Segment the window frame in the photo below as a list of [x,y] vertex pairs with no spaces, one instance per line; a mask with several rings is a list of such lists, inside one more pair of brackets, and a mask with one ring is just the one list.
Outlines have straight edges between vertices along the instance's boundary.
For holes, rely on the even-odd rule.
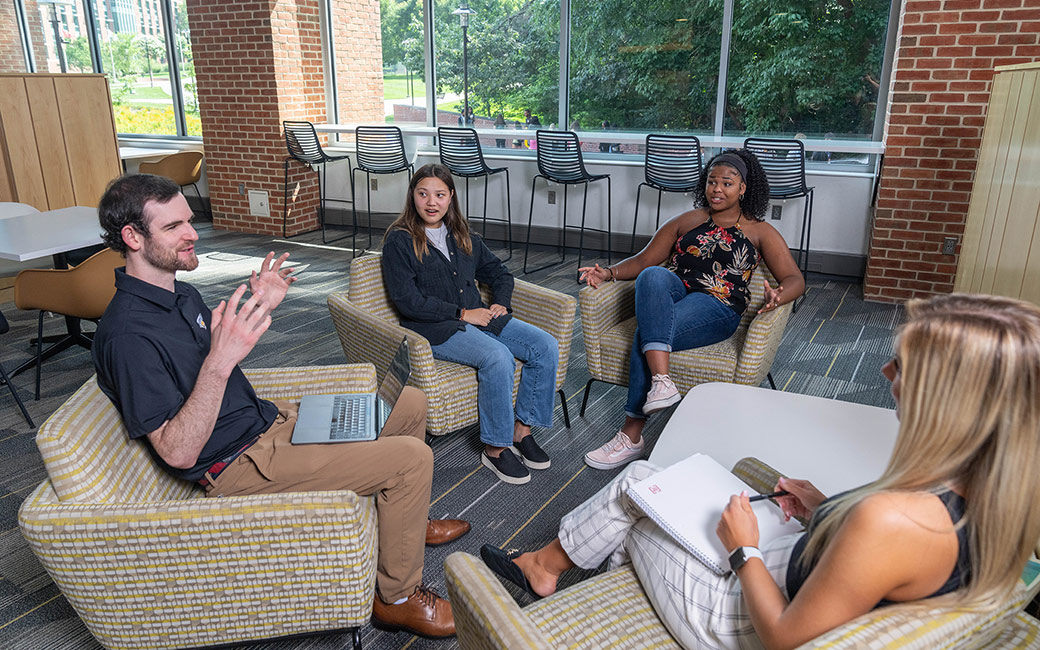
[[[903,0],[891,0],[878,98],[871,133],[864,137],[865,142],[882,143],[887,109],[887,102],[895,55],[899,21]],[[723,128],[727,97],[726,89],[736,0],[724,0],[723,10],[718,83],[716,89],[715,114],[713,134],[717,139],[728,136]],[[570,72],[571,0],[560,0],[560,32],[558,108],[557,123],[563,125],[570,124]],[[434,127],[436,120],[436,46],[434,38],[433,0],[423,0],[423,12],[426,83],[426,124]],[[622,162],[635,157],[622,154],[606,154],[599,156],[591,152],[587,157],[591,159]],[[326,83],[326,94],[335,84],[335,60],[330,56],[326,56],[326,79],[333,79],[332,84]],[[336,97],[329,93],[328,98],[330,121],[339,123],[339,115]],[[327,25],[332,0],[322,0],[321,10]],[[510,150],[507,157],[533,157],[534,151],[520,152]],[[327,32],[328,43],[326,47],[330,47],[336,25],[329,25]],[[823,138],[806,138],[805,143],[820,144]],[[869,157],[867,167],[873,165]]]
[[[168,76],[171,86],[171,98],[174,115],[175,134],[118,133],[120,140],[162,141],[202,141],[202,136],[188,135],[176,42],[174,0],[157,0],[163,19],[162,32],[168,64]],[[94,0],[79,0],[76,6],[83,12],[83,21],[90,52],[92,72],[101,74],[105,73],[101,55],[99,27],[94,9]],[[27,70],[32,73],[39,72],[28,27],[24,0],[14,0],[20,38],[26,63]],[[108,10],[112,11],[111,3],[116,0],[109,0]]]

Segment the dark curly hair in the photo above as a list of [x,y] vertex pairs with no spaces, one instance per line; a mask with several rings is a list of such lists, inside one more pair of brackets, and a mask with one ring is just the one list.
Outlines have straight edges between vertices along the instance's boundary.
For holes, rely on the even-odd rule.
[[[741,203],[742,212],[747,216],[758,221],[763,221],[768,210],[770,201],[769,196],[769,185],[765,172],[756,156],[746,149],[737,149],[724,152],[739,156],[744,162],[748,171],[747,178],[742,179],[746,186],[744,197]],[[700,175],[694,197],[694,206],[703,209],[708,209],[708,204],[705,192],[708,173],[721,153],[713,157],[703,168]]]
[[124,174],[110,183],[99,203],[98,214],[100,224],[103,229],[102,238],[105,244],[112,249],[125,255],[127,248],[121,234],[122,229],[129,224],[146,238],[151,235],[144,214],[144,206],[149,201],[155,201],[161,204],[166,204],[180,193],[180,187],[169,178],[148,174]]

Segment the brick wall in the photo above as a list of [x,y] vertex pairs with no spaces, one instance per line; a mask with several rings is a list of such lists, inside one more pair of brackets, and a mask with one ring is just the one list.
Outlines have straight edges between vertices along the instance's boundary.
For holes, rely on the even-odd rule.
[[[187,0],[212,210],[216,227],[245,232],[282,234],[283,161],[287,154],[281,124],[286,118],[325,122],[318,5],[318,0],[276,0],[228,3],[223,0]],[[317,186],[313,173],[298,163],[290,167],[289,234],[316,228]],[[269,198],[270,217],[251,216],[247,194],[240,193],[241,189],[267,191]]]
[[[215,226],[237,231],[282,234],[285,142],[281,124],[283,120],[303,120],[319,123],[328,122],[318,0],[273,0],[229,3],[223,0],[187,0],[196,72],[211,201]],[[336,0],[333,7],[342,121],[383,119],[379,0]],[[289,168],[288,235],[317,228],[318,185],[316,172],[294,161]],[[244,190],[268,191],[271,217],[250,216],[247,194],[239,193],[241,183]],[[348,195],[339,188],[329,188],[327,196]]]
[[[893,301],[952,291],[985,117],[994,66],[1040,60],[1040,0],[907,0],[904,5],[887,117],[886,155],[880,184],[864,289],[867,299]],[[942,255],[943,239],[956,236],[958,244],[954,255]]]
[[341,122],[382,122],[384,118],[380,10],[379,0],[333,0],[332,7],[335,45],[339,118]]
[[[0,7],[0,72],[9,72],[22,73],[27,72],[17,17],[13,2],[1,2]],[[25,11],[30,34],[30,38],[38,70],[43,72],[47,72],[47,63],[46,44],[39,9],[35,0],[25,0]]]

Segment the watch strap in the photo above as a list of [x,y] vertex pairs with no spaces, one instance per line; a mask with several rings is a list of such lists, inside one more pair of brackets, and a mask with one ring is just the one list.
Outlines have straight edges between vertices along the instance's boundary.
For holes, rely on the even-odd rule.
[[757,547],[749,546],[738,547],[729,555],[730,569],[735,572],[745,564],[751,558],[756,557],[764,562],[763,556],[761,552]]

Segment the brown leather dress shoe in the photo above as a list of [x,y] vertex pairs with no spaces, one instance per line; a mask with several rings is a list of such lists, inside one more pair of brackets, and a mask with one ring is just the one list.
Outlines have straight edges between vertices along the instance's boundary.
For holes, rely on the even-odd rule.
[[374,599],[371,621],[374,627],[386,631],[405,631],[421,637],[432,639],[446,638],[455,636],[455,626],[450,602],[442,598],[431,589],[420,583],[406,602],[397,605],[384,603],[378,593]]
[[432,520],[428,520],[425,541],[426,546],[439,546],[453,541],[468,533],[471,527],[467,521],[455,519],[444,519]]

